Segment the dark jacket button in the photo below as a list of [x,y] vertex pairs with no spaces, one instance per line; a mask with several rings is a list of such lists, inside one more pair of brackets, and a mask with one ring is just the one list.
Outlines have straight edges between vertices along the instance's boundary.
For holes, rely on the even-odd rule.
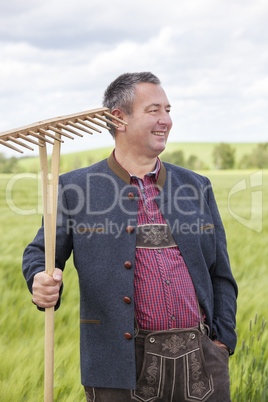
[[133,192],[129,192],[128,194],[128,198],[131,200],[134,200],[135,198],[135,194]]
[[131,338],[132,340],[132,335],[129,333],[125,333],[124,335],[126,339],[130,340]]
[[130,225],[126,227],[127,234],[128,233],[132,233],[134,230],[133,226],[130,226]]
[[132,263],[130,261],[126,261],[124,264],[124,265],[126,269],[130,269],[132,267]]
[[128,297],[124,297],[123,299],[125,303],[130,304],[131,303],[131,299]]

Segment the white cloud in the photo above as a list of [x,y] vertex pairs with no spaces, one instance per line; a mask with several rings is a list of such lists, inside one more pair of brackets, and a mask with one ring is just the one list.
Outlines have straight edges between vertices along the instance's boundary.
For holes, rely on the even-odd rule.
[[[212,0],[172,0],[167,4],[151,0],[128,3],[118,0],[105,4],[93,1],[27,0],[22,2],[12,0],[0,6],[0,49],[1,53],[0,76],[0,130],[2,131],[40,120],[60,115],[73,113],[100,106],[105,87],[118,75],[127,71],[152,71],[160,78],[173,106],[172,114],[174,126],[170,139],[177,142],[183,139],[189,141],[267,141],[268,119],[267,115],[268,93],[268,30],[267,26],[268,6],[266,0],[220,0],[216,2]],[[62,152],[102,145],[95,136],[90,140],[80,140],[74,145],[64,144]],[[107,135],[107,144],[112,142]]]

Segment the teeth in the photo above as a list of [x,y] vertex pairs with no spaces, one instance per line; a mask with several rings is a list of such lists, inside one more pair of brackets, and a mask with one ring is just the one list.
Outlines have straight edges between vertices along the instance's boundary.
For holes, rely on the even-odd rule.
[[164,133],[162,132],[153,132],[154,135],[160,136],[164,136]]

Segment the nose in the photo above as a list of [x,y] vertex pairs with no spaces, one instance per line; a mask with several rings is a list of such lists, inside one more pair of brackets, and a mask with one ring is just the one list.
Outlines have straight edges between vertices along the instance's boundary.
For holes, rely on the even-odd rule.
[[165,111],[164,110],[161,114],[160,118],[159,116],[158,124],[167,126],[167,127],[171,128],[172,124],[172,120],[170,115],[169,112]]

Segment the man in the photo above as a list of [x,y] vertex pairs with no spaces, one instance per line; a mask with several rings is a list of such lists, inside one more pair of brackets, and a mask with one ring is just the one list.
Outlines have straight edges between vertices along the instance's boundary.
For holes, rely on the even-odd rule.
[[121,74],[107,89],[104,96],[104,106],[109,107],[115,118],[119,118],[128,124],[119,123],[112,131],[115,141],[115,150],[109,158],[92,166],[62,175],[59,182],[60,188],[56,249],[55,271],[52,278],[44,273],[44,241],[42,227],[24,254],[23,271],[35,304],[40,308],[59,306],[62,287],[62,271],[72,251],[75,265],[78,272],[80,289],[80,335],[82,384],[85,386],[87,401],[106,402],[151,401],[230,401],[228,361],[236,346],[235,323],[237,288],[230,269],[224,231],[209,180],[205,177],[180,167],[160,162],[158,155],[164,150],[172,124],[169,101],[157,77],[150,73]]

